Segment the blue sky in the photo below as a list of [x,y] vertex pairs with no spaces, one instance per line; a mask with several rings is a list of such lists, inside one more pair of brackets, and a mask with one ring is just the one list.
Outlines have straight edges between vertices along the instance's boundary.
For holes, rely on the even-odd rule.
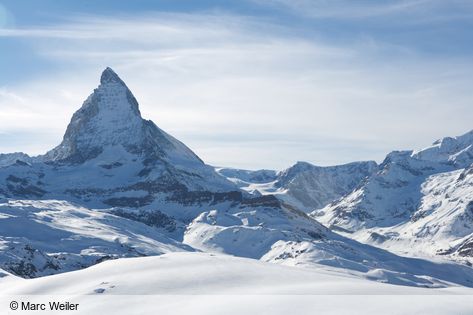
[[100,73],[106,66],[111,66],[131,88],[140,103],[142,114],[187,144],[209,164],[249,168],[284,168],[299,160],[325,165],[372,159],[379,161],[392,149],[420,149],[439,137],[458,135],[473,129],[473,75],[473,1],[410,0],[402,1],[294,0],[184,1],[0,1],[0,152],[22,151],[39,155],[59,143],[70,117],[97,84]]

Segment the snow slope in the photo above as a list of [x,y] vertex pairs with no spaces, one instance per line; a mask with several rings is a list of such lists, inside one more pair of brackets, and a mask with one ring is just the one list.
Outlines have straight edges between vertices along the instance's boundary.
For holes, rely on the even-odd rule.
[[[356,277],[389,283],[423,287],[446,287],[453,283],[464,286],[473,286],[473,269],[444,261],[434,262],[397,256],[377,248],[365,245],[333,233],[302,212],[288,206],[270,195],[257,198],[242,200],[236,205],[228,202],[215,204],[213,210],[205,211],[191,206],[188,210],[189,217],[198,214],[190,223],[178,216],[179,212],[124,208],[90,209],[64,201],[52,200],[10,200],[0,205],[0,264],[2,268],[26,278],[41,276],[85,268],[105,260],[127,257],[155,255],[171,252],[200,250],[206,252],[225,253],[274,263],[319,268],[328,266],[343,273],[349,273]],[[181,216],[186,214],[186,210],[178,207]]]
[[86,269],[57,275],[25,280],[9,274],[10,280],[3,278],[0,282],[0,293],[5,294],[55,294],[78,295],[99,293],[108,294],[233,294],[348,294],[356,292],[360,294],[376,294],[378,289],[386,287],[386,291],[395,294],[430,294],[456,292],[473,293],[473,289],[454,287],[447,289],[424,289],[389,285],[358,279],[346,273],[334,273],[331,268],[320,269],[296,268],[266,263],[255,260],[218,254],[176,252],[154,257],[128,258],[104,262]]
[[11,200],[0,204],[0,265],[4,269],[27,278],[41,276],[84,268],[102,261],[124,257],[132,257],[150,255],[157,255],[174,251],[188,251],[193,249],[166,236],[156,228],[104,212],[88,209],[65,201],[51,200]]
[[407,151],[393,152],[388,155],[377,173],[369,178],[363,185],[348,195],[320,210],[316,210],[312,214],[316,219],[335,230],[360,241],[391,250],[404,255],[425,256],[442,255],[471,264],[473,255],[473,217],[471,211],[473,200],[473,182],[470,150],[473,140],[470,132],[463,136],[436,141],[433,146],[417,152]]
[[19,164],[32,163],[33,159],[29,156],[27,154],[20,152],[15,152],[17,153],[12,153],[0,154],[0,167],[3,167],[15,164]]
[[182,242],[205,252],[223,253],[286,265],[319,268],[323,266],[330,266],[342,272],[347,272],[357,277],[377,281],[410,286],[429,287],[445,287],[450,282],[469,287],[473,286],[473,269],[467,266],[456,264],[440,259],[433,261],[403,257],[375,247],[363,244],[337,234],[327,229],[304,213],[280,202],[279,209],[274,203],[277,199],[273,197],[257,206],[249,207],[231,207],[227,209],[213,210],[204,212],[187,225]]
[[264,195],[271,194],[276,196],[280,199],[305,212],[310,212],[316,209],[321,208],[347,194],[360,185],[366,178],[374,173],[377,169],[377,164],[371,160],[366,162],[355,162],[343,165],[332,166],[324,167],[316,166],[306,162],[298,162],[294,165],[278,173],[266,170],[251,171],[226,168],[218,168],[217,171],[246,191],[253,193],[259,193]]
[[225,168],[219,167],[215,169],[218,173],[224,176],[236,184],[240,187],[245,187],[253,183],[262,184],[266,183],[271,182],[277,179],[277,172],[273,170],[255,170],[257,171],[231,168]]
[[329,268],[319,270],[281,266],[248,259],[204,253],[170,253],[157,257],[128,258],[105,262],[83,270],[34,279],[23,279],[10,275],[0,278],[1,310],[6,307],[11,299],[27,300],[42,299],[47,296],[79,303],[79,314],[97,314],[102,313],[127,314],[131,313],[150,314],[183,314],[189,312],[193,314],[286,314],[290,313],[307,314],[321,313],[330,314],[465,314],[473,312],[472,289],[453,287],[445,289],[429,289],[404,287],[357,279],[348,274],[335,273]]
[[454,165],[457,168],[464,168],[470,166],[473,161],[473,130],[463,135],[454,137],[448,137],[435,141],[431,146],[415,152],[413,152],[412,156],[420,160],[429,161],[434,161],[442,163]]
[[324,167],[315,166],[309,163],[303,162],[298,162],[293,166],[281,172],[274,186],[290,200],[294,200],[302,205],[301,209],[307,212],[320,208],[337,199],[347,194],[360,185],[360,183],[375,172],[377,168],[377,164],[371,160],[367,162],[355,162],[343,165]]

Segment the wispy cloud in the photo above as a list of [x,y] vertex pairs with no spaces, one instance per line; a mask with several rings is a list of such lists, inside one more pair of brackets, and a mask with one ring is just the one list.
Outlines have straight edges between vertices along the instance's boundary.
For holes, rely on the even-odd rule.
[[[38,142],[34,130],[50,131],[41,140],[44,146],[31,148],[31,152],[45,151],[58,142],[72,112],[77,109],[97,83],[100,72],[105,66],[112,66],[127,83],[140,102],[143,115],[188,144],[209,163],[253,168],[262,167],[282,168],[298,160],[324,164],[340,163],[358,159],[381,159],[389,150],[422,146],[443,135],[460,133],[471,128],[473,97],[470,93],[472,62],[468,60],[424,56],[410,48],[365,37],[342,44],[299,35],[291,29],[263,19],[226,14],[167,14],[157,13],[137,16],[108,17],[80,16],[62,24],[24,29],[1,30],[0,35],[24,40],[41,56],[62,65],[61,71],[44,74],[41,79],[5,88],[0,93],[0,132],[22,131],[30,134],[32,142]],[[3,142],[0,152],[13,146]]]
[[261,5],[278,7],[291,10],[296,13],[314,18],[333,19],[351,19],[384,18],[394,17],[399,19],[390,22],[405,23],[422,23],[450,19],[463,19],[473,17],[473,5],[471,1],[465,0],[444,1],[440,0],[390,0],[382,1],[360,0],[252,0]]

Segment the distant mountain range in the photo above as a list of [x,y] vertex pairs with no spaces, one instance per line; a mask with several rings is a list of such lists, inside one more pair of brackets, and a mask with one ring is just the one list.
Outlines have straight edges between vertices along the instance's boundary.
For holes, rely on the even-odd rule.
[[444,287],[451,283],[473,287],[473,175],[473,132],[457,138],[446,138],[421,151],[392,152],[380,166],[371,161],[321,168],[302,161],[281,172],[269,170],[252,171],[208,166],[185,145],[156,126],[153,122],[142,118],[137,101],[126,85],[111,68],[106,68],[103,72],[98,86],[73,116],[61,143],[44,155],[31,157],[23,153],[0,154],[0,268],[22,277],[29,278],[81,269],[103,261],[124,257],[150,256],[173,252],[216,252],[281,264],[340,270],[361,278],[397,284],[427,287]]

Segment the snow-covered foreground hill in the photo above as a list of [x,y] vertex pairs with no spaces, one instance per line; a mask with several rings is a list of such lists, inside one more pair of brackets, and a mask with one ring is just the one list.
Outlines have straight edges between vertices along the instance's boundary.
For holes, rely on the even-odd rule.
[[260,205],[234,207],[229,206],[203,212],[185,226],[183,221],[173,219],[161,212],[111,209],[90,209],[64,201],[52,200],[11,200],[6,203],[0,203],[0,250],[0,266],[5,270],[25,278],[31,278],[82,269],[104,261],[125,257],[151,256],[174,252],[199,250],[211,253],[224,253],[284,265],[309,267],[316,269],[329,267],[342,273],[349,273],[354,277],[380,282],[410,286],[436,288],[457,285],[473,287],[473,269],[446,261],[435,262],[398,256],[389,252],[342,237],[325,228],[302,212],[297,212],[274,201],[265,204],[262,199]]
[[182,252],[165,254],[157,257],[130,258],[107,261],[83,270],[33,279],[23,279],[4,272],[0,282],[0,291],[5,302],[0,305],[0,311],[8,306],[7,300],[28,301],[54,299],[66,300],[79,304],[79,314],[98,314],[102,313],[125,314],[183,314],[188,312],[195,314],[291,314],[312,314],[316,311],[328,314],[467,314],[473,313],[473,289],[461,287],[451,287],[444,289],[425,289],[391,285],[358,279],[347,273],[336,271],[330,268],[314,269],[288,267],[265,263],[255,260],[215,254]]

